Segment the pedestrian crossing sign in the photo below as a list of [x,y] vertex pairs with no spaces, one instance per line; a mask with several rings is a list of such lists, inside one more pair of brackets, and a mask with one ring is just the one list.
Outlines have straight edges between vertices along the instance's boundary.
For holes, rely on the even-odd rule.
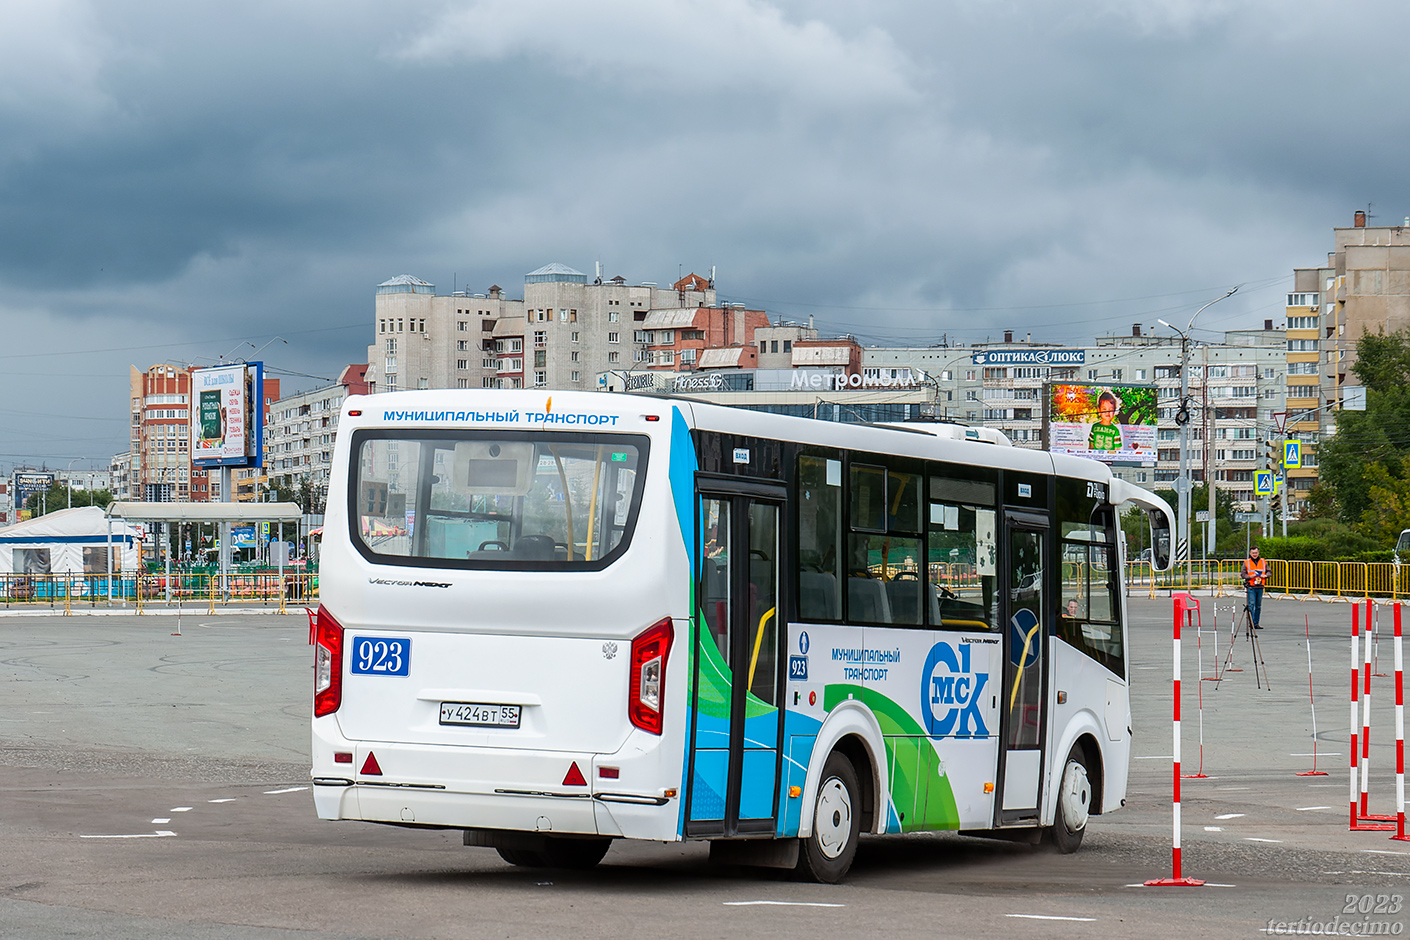
[[1259,496],[1269,496],[1273,495],[1274,489],[1274,481],[1272,471],[1255,471],[1254,475],[1255,489],[1255,494]]
[[1300,445],[1300,441],[1296,440],[1286,440],[1284,443],[1284,459],[1283,464],[1285,469],[1297,469],[1301,467]]

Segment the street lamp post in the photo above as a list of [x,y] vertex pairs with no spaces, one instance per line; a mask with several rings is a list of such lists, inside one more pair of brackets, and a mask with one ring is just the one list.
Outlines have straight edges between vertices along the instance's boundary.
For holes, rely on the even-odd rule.
[[67,495],[67,508],[72,508],[72,486],[71,469],[73,464],[84,458],[76,458],[70,461],[65,471],[65,483]]
[[[1232,296],[1240,288],[1236,286],[1225,294],[1205,304],[1196,310],[1183,332],[1162,319],[1156,321],[1177,333],[1181,338],[1180,401],[1176,416],[1179,433],[1179,466],[1177,486],[1179,524],[1177,534],[1176,561],[1180,560],[1182,553],[1180,547],[1182,538],[1184,546],[1183,556],[1186,561],[1191,557],[1192,541],[1189,520],[1191,487],[1188,462],[1188,426],[1190,419],[1188,391],[1189,334],[1198,315],[1210,306]],[[1205,480],[1207,486],[1212,486],[1212,480]]]

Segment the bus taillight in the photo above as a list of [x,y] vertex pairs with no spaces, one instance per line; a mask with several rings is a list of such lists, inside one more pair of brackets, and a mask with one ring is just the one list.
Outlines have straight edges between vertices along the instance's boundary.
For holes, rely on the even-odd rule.
[[315,649],[315,682],[314,717],[320,717],[333,713],[339,708],[341,700],[341,682],[343,639],[343,629],[321,604],[316,615]]
[[662,704],[664,700],[664,678],[669,650],[673,637],[672,620],[666,618],[653,625],[633,640],[631,650],[628,713],[631,724],[656,735],[662,734]]

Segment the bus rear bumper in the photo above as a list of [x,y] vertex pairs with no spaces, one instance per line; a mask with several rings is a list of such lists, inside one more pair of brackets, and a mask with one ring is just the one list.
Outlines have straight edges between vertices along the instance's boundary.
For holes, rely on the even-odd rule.
[[[589,753],[339,742],[322,759],[316,738],[313,784],[315,807],[319,818],[461,828],[609,836],[666,841],[678,840],[680,805],[676,788],[646,789],[641,784],[657,776],[653,754],[596,755]],[[353,764],[333,764],[333,752],[346,748],[353,752]],[[612,775],[599,774],[599,764],[606,764]],[[365,773],[372,759],[379,774]],[[638,772],[637,761],[652,765]],[[580,777],[569,778],[575,766]]]

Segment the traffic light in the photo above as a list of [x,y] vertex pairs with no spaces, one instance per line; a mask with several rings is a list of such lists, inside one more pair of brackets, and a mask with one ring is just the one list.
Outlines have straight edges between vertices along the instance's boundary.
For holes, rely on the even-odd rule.
[[1270,504],[1272,513],[1276,516],[1281,512],[1281,493],[1276,493],[1272,498]]
[[1278,452],[1278,444],[1273,441],[1267,441],[1266,444],[1268,465],[1270,469],[1280,466],[1282,461],[1281,455]]

